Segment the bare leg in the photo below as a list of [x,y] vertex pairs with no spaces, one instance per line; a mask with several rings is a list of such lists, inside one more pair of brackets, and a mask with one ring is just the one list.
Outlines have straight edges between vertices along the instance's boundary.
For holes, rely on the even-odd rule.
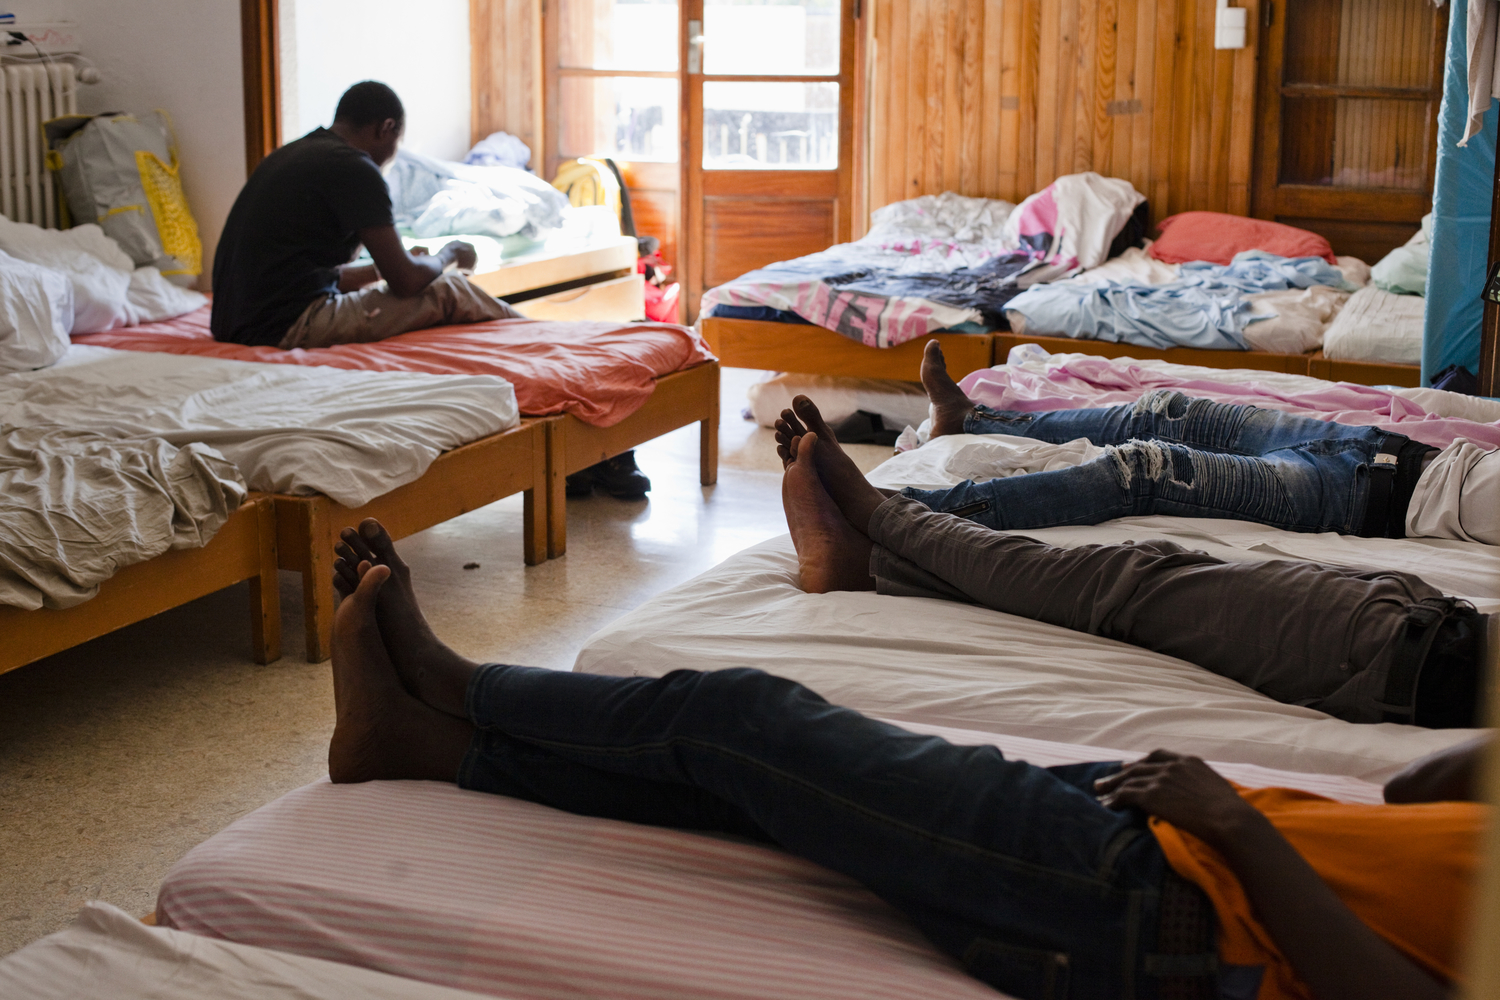
[[816,467],[816,452],[823,444],[814,433],[797,438],[795,460],[787,466],[783,481],[783,501],[788,524],[798,555],[802,589],[809,593],[873,590],[876,582],[868,573],[872,542],[851,526],[825,490]]
[[974,405],[948,373],[940,345],[936,340],[931,340],[926,345],[920,371],[921,382],[928,395],[931,406],[931,437],[964,433],[965,420],[974,410]]
[[464,702],[469,678],[479,665],[455,653],[435,636],[419,607],[412,585],[409,567],[401,560],[387,531],[376,519],[365,519],[357,530],[345,529],[336,550],[340,558],[335,562],[335,587],[347,598],[359,584],[359,567],[362,562],[390,569],[390,580],[379,589],[376,601],[378,626],[388,654],[406,690],[423,703],[455,717],[467,720]]
[[469,747],[475,729],[471,724],[442,713],[412,698],[404,691],[386,650],[376,619],[378,594],[392,574],[387,566],[365,566],[364,576],[335,613],[332,665],[337,719],[329,747],[329,775],[335,783],[398,779],[456,781],[459,765]]

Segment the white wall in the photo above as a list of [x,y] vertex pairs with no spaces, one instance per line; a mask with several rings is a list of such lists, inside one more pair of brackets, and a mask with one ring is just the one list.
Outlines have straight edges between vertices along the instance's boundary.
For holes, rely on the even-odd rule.
[[47,3],[10,4],[21,21],[57,17],[78,22],[83,54],[96,63],[104,78],[99,84],[78,88],[81,112],[168,110],[178,133],[184,189],[200,229],[205,251],[203,288],[212,267],[212,255],[226,216],[246,177],[239,11],[238,0],[55,0]]
[[406,108],[406,147],[440,159],[461,160],[469,148],[471,95],[469,17],[469,0],[300,0],[280,0],[280,29],[283,141],[289,141],[331,121],[338,99],[350,84],[371,78],[386,83],[397,92]]

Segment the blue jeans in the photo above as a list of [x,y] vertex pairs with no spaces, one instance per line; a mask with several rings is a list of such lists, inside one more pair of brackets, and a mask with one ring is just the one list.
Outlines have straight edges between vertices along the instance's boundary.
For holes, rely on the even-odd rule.
[[1084,437],[1107,452],[1097,460],[1067,469],[961,484],[945,490],[908,489],[902,492],[937,511],[956,513],[997,531],[1094,524],[1121,517],[1153,514],[1246,520],[1294,531],[1358,534],[1363,527],[1372,461],[1390,435],[1377,428],[1344,425],[1247,405],[1219,403],[1158,389],[1130,405],[1033,413],[978,408],[964,421],[966,433],[1023,436],[1058,444]]
[[1184,967],[1155,958],[1160,890],[1169,868],[1139,813],[1110,811],[1094,800],[1092,781],[1118,768],[1116,763],[1043,768],[1005,759],[994,746],[955,746],[937,737],[920,736],[830,704],[802,685],[755,670],[677,671],[659,679],[610,677],[489,664],[475,673],[468,690],[467,711],[478,730],[457,778],[462,787],[535,801],[572,812],[669,827],[727,832],[760,839],[857,880],[912,919],[938,947],[961,961],[975,977],[1019,998],[1156,996],[1159,982],[1149,970]]

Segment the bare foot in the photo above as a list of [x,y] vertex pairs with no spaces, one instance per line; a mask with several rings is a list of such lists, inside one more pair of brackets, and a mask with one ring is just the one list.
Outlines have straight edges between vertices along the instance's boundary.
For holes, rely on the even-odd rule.
[[866,591],[874,589],[874,581],[868,571],[872,542],[852,527],[824,488],[817,466],[817,452],[824,445],[814,432],[799,438],[797,458],[786,468],[783,480],[783,500],[786,517],[798,556],[802,590],[811,593],[826,593],[836,591]]
[[862,533],[866,531],[873,513],[890,494],[871,486],[859,469],[838,444],[816,405],[804,394],[793,399],[794,421],[800,418],[799,427],[805,424],[806,432],[817,436],[816,465],[825,489],[852,525]]
[[791,409],[784,409],[775,424],[775,439],[777,443],[777,453],[783,462],[784,470],[795,460],[797,440],[808,432]]
[[341,604],[335,615],[332,664],[337,722],[327,751],[331,781],[345,783],[390,779],[420,779],[453,781],[474,732],[473,726],[423,705],[404,691],[387,652],[375,619],[378,596],[392,574],[388,566],[367,567],[363,579]]
[[964,433],[964,422],[968,415],[973,412],[975,405],[949,375],[939,342],[934,339],[926,344],[920,370],[920,379],[928,395],[931,406],[931,437]]
[[363,520],[358,530],[345,528],[335,549],[339,557],[335,562],[335,587],[347,598],[359,584],[361,563],[388,567],[391,579],[379,589],[375,614],[385,647],[407,691],[427,705],[460,719],[467,719],[464,702],[469,678],[478,665],[458,655],[438,639],[420,610],[412,585],[410,570],[398,554],[388,533],[375,518]]

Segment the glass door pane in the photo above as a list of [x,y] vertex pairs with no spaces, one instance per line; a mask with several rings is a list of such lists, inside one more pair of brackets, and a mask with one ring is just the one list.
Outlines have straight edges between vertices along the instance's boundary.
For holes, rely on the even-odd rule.
[[710,75],[838,75],[841,9],[839,0],[704,0],[704,73]]
[[558,0],[558,153],[559,157],[608,156],[619,160],[677,162],[680,150],[678,56],[679,5],[673,0]]
[[705,169],[771,169],[834,170],[838,167],[839,83],[773,82],[704,82],[703,89],[703,165]]

